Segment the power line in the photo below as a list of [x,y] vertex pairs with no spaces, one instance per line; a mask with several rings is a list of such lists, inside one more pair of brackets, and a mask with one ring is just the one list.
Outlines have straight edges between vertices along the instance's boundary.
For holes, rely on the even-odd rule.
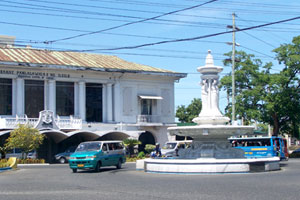
[[[103,6],[91,5],[83,4],[65,3],[53,1],[35,0],[26,0],[29,1],[40,2],[50,4],[66,5],[80,7],[80,8],[84,7],[91,8],[98,8],[110,10],[125,11],[131,12],[135,12],[157,14],[163,14],[163,12],[153,11],[154,10],[149,11],[149,9],[147,10],[130,9],[126,8],[122,8],[112,7]],[[191,17],[204,18],[213,19],[217,19],[230,20],[230,18],[226,18],[214,17],[203,16],[188,14],[180,14],[176,13],[172,15],[174,15]]]
[[[186,38],[173,40],[169,40],[152,43],[148,43],[139,45],[123,47],[106,49],[94,49],[84,50],[80,50],[80,52],[87,52],[92,51],[107,50],[112,51],[116,50],[129,49],[133,49],[143,47],[156,45],[170,43],[180,42],[196,40],[206,38],[222,35],[234,32],[232,31],[224,31],[226,32],[222,32],[200,36],[190,38]],[[273,22],[259,25],[241,29],[235,30],[235,32],[239,32],[248,30],[255,29],[263,27],[286,22],[295,20],[300,19],[300,15],[299,17],[296,17],[278,21]]]
[[257,37],[249,33],[245,32],[242,32],[245,34],[250,36],[263,43],[268,45],[269,46],[274,47],[272,48],[277,48],[275,46]]
[[[220,24],[214,23],[196,22],[192,22],[175,20],[158,19],[154,19],[157,20],[152,22],[147,21],[141,23],[146,23],[164,25],[174,25],[178,26],[195,27],[215,28],[221,28],[219,27],[224,25]],[[107,18],[91,17],[87,17],[68,15],[54,14],[44,13],[32,12],[20,11],[10,10],[0,9],[0,11],[15,13],[20,13],[37,15],[41,15],[57,17],[77,18],[82,19],[86,19],[91,20],[89,19],[96,20],[114,21],[119,22],[126,22],[130,23],[133,21],[127,20],[115,19]],[[139,18],[142,19],[146,19],[144,18]],[[123,17],[124,18],[127,16],[124,16]],[[122,17],[123,16],[120,16],[118,17]],[[39,9],[42,10],[44,9]],[[155,22],[158,21],[160,22]]]
[[123,24],[116,26],[110,28],[104,29],[90,33],[81,34],[69,37],[67,37],[59,39],[49,41],[45,41],[45,43],[53,43],[59,41],[72,39],[88,35],[90,35],[103,32],[106,31],[115,29],[130,25],[147,21],[152,20],[165,16],[170,15],[175,13],[184,11],[196,8],[207,4],[212,3],[219,0],[210,0],[210,1],[190,7],[174,11],[173,11],[166,13],[153,17],[141,20],[136,21]]
[[[277,40],[279,38],[286,41],[285,39],[277,35],[272,32],[268,31],[270,30],[264,29],[260,29],[263,31],[269,34],[272,34],[274,38],[275,37]],[[240,19],[238,20],[245,21],[247,21],[243,19],[239,16],[236,16]],[[284,23],[287,24],[291,25],[295,25],[297,24]],[[249,22],[253,24],[250,20]]]
[[275,59],[275,57],[271,56],[266,54],[253,49],[246,47],[242,45],[239,46],[246,49],[260,54],[270,58]]

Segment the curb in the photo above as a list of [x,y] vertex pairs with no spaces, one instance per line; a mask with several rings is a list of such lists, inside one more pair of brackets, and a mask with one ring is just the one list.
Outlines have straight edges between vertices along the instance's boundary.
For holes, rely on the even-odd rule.
[[24,166],[48,166],[51,164],[47,163],[43,163],[45,164],[20,164],[16,165],[19,167],[20,165],[21,167]]
[[6,167],[4,168],[0,168],[0,173],[5,171],[13,169],[10,167]]

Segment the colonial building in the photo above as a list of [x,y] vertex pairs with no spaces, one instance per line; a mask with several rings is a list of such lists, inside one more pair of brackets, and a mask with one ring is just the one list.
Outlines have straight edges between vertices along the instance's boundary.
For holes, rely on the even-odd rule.
[[83,141],[94,140],[108,140],[113,139],[122,140],[129,137],[139,139],[142,143],[141,148],[146,144],[163,143],[168,140],[167,127],[174,125],[174,82],[187,75],[126,61],[114,56],[73,52],[52,51],[28,48],[16,48],[11,45],[3,45],[0,49],[0,146],[4,143],[10,132],[20,124],[28,124],[39,129],[41,133],[46,135],[46,139],[39,151],[39,156],[51,162],[54,154],[64,150],[70,146],[74,146]]

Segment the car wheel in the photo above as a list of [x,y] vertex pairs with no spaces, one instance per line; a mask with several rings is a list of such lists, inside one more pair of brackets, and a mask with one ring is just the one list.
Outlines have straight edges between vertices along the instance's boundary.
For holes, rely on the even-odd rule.
[[101,166],[101,162],[98,162],[95,168],[95,172],[100,172]]
[[66,158],[62,157],[59,159],[59,163],[63,164],[66,163],[67,159],[66,161]]
[[76,173],[77,171],[77,169],[72,169],[73,173]]
[[116,166],[117,169],[121,169],[122,165],[122,161],[123,160],[119,159],[118,164]]

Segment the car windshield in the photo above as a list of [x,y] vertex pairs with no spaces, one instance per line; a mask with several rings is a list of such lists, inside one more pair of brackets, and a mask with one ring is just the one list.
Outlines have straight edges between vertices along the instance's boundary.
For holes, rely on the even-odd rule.
[[164,149],[174,149],[176,145],[176,143],[166,143],[163,148]]
[[86,142],[88,143],[83,143],[79,144],[79,145],[76,150],[76,152],[89,151],[93,151],[100,150],[101,144],[101,142]]

